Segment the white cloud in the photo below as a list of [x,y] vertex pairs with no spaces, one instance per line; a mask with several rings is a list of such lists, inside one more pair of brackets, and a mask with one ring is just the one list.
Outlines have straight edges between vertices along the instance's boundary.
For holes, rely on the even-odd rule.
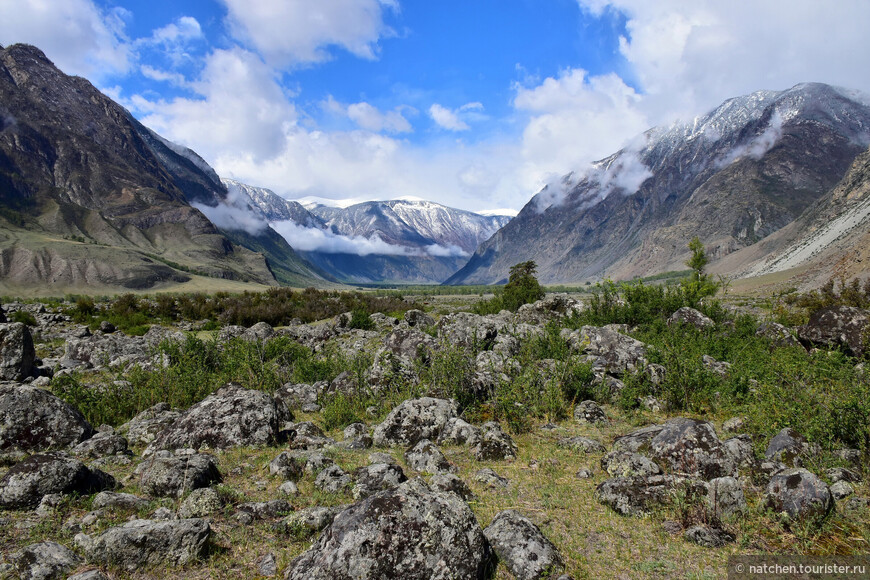
[[470,129],[469,125],[461,119],[458,111],[451,110],[437,103],[430,106],[429,111],[430,116],[438,126],[444,129],[452,131],[466,131]]
[[335,114],[348,117],[362,129],[374,132],[403,133],[414,131],[404,114],[416,114],[417,110],[407,106],[399,106],[391,111],[383,112],[367,102],[362,102],[346,105],[338,102],[330,95],[322,104],[322,108]]
[[782,129],[783,119],[777,110],[772,115],[764,131],[750,140],[748,143],[734,148],[718,165],[722,167],[726,166],[743,157],[749,157],[752,159],[758,160],[778,142],[783,133]]
[[5,0],[0,3],[0,42],[5,45],[21,42],[36,45],[62,70],[68,74],[83,75],[96,82],[111,75],[125,73],[130,70],[133,55],[124,35],[123,9],[103,13],[89,0]]
[[258,235],[268,228],[269,224],[258,215],[248,204],[249,198],[239,189],[229,187],[226,199],[214,207],[195,202],[190,204],[203,213],[215,226],[227,230],[243,230],[252,235]]
[[200,24],[195,18],[188,16],[182,16],[175,22],[155,30],[152,37],[153,41],[168,44],[175,43],[202,38],[203,34]]
[[229,12],[228,22],[235,35],[257,49],[269,63],[283,68],[325,61],[331,59],[329,47],[340,47],[361,58],[374,59],[377,54],[377,42],[379,38],[393,33],[384,22],[384,9],[398,9],[397,2],[381,0],[333,0],[325,1],[299,0],[223,0]]

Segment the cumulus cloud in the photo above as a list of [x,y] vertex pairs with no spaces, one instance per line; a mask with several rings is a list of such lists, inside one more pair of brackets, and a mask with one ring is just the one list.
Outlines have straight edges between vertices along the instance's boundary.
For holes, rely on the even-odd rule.
[[382,36],[394,34],[384,21],[384,12],[388,9],[398,9],[398,3],[393,0],[331,0],[327,2],[313,2],[309,0],[260,0],[253,2],[246,0],[223,0],[228,10],[228,22],[235,35],[260,52],[270,64],[281,67],[290,67],[326,61],[331,58],[330,47],[339,47],[361,58],[374,59],[377,54],[377,42]]
[[240,189],[230,188],[224,201],[213,207],[200,203],[195,202],[190,205],[201,211],[216,227],[227,230],[242,230],[252,235],[260,235],[270,226],[249,204],[250,200]]
[[466,131],[471,128],[461,117],[461,113],[466,110],[479,110],[483,106],[479,103],[472,103],[464,106],[457,110],[451,110],[437,103],[430,105],[429,112],[430,116],[438,126],[444,129],[452,131]]
[[332,113],[349,118],[362,129],[375,132],[400,133],[412,132],[414,130],[404,114],[416,114],[416,110],[408,106],[398,106],[391,111],[383,112],[367,102],[360,102],[347,105],[338,102],[331,95],[322,104],[322,108]]
[[37,45],[62,70],[68,74],[82,75],[96,81],[109,76],[128,72],[135,57],[125,36],[123,18],[127,11],[120,8],[103,13],[91,0],[30,0],[0,2],[0,37],[6,45],[21,42]]

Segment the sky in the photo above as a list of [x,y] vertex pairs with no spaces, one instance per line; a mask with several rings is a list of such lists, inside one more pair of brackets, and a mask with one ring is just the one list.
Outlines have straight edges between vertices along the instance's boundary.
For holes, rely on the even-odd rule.
[[158,133],[199,153],[222,176],[270,189],[287,198],[384,199],[413,196],[472,211],[523,207],[542,186],[616,151],[649,127],[690,120],[731,97],[763,89],[783,90],[801,82],[817,81],[870,92],[869,1],[857,0],[431,0],[0,0],[0,45],[24,42],[36,45],[64,72],[83,76]]

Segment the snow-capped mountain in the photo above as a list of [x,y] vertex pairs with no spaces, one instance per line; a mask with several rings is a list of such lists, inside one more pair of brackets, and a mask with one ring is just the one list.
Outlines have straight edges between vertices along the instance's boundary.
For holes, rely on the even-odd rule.
[[334,205],[315,203],[302,204],[286,200],[269,190],[224,179],[234,205],[236,220],[246,211],[258,219],[266,221],[309,261],[340,280],[353,283],[381,282],[440,283],[461,267],[476,248],[510,220],[510,216],[498,215],[485,216],[416,198],[404,198],[387,201],[370,201],[347,206],[339,202]]
[[714,261],[753,244],[792,222],[841,180],[852,162],[870,143],[870,99],[858,93],[811,82],[781,92],[762,91],[730,99],[709,113],[687,123],[651,129],[622,150],[590,166],[584,173],[568,175],[540,191],[510,223],[479,247],[470,261],[447,283],[492,283],[506,279],[511,264],[535,259],[542,279],[550,283],[651,275],[664,271],[685,269],[688,240],[698,235]]

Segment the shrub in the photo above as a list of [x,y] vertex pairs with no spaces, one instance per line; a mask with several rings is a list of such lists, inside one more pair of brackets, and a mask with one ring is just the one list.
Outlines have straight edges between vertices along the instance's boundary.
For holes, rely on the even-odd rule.
[[517,311],[520,306],[540,300],[545,296],[545,292],[535,276],[537,265],[533,260],[512,265],[510,272],[509,281],[503,288],[497,289],[494,297],[487,301],[480,301],[474,305],[473,311],[479,315],[496,314],[502,310]]
[[35,317],[30,312],[23,310],[19,310],[12,313],[9,319],[12,322],[22,323],[28,326],[37,327],[38,323]]
[[370,330],[374,328],[374,324],[369,313],[364,309],[360,308],[356,308],[352,313],[351,319],[349,323],[349,328],[353,329]]

